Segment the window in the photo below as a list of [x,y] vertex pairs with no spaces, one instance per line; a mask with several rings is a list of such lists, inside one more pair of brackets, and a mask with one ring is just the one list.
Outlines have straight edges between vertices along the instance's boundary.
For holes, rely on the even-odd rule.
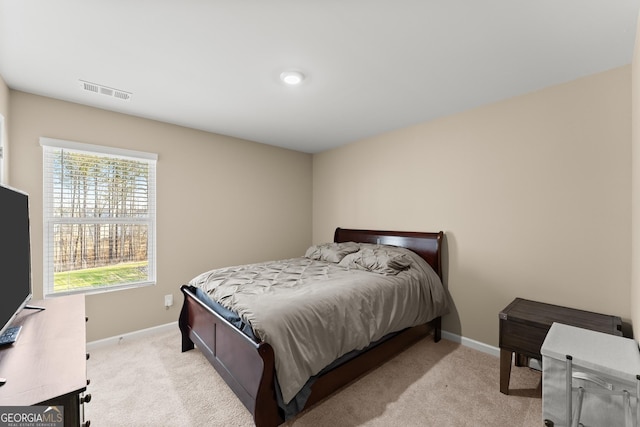
[[45,138],[39,138],[43,149],[44,204],[44,256],[43,271],[45,296],[84,292],[96,292],[155,284],[155,171],[157,155]]

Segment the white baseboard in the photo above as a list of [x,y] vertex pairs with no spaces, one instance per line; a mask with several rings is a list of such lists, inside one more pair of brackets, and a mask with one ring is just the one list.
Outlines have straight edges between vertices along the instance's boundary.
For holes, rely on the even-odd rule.
[[[500,356],[500,349],[497,347],[491,346],[487,344],[444,331],[442,331],[442,338],[455,342],[467,347],[498,357]],[[533,369],[541,371],[542,369],[540,361],[533,359],[529,359],[529,367]]]
[[474,340],[455,334],[442,330],[442,338],[458,343],[462,345],[494,356],[499,357],[500,353],[499,348]]
[[[116,345],[126,340],[132,340],[156,334],[170,331],[178,328],[178,321],[166,324],[127,333],[87,343],[87,350],[95,349],[111,345]],[[494,356],[499,357],[500,353],[499,348],[481,342],[442,330],[442,338],[458,343],[462,345]]]
[[178,322],[176,321],[170,323],[123,334],[99,340],[88,342],[87,347],[88,350],[95,349],[111,345],[115,345],[127,340],[131,340],[156,334],[178,329]]

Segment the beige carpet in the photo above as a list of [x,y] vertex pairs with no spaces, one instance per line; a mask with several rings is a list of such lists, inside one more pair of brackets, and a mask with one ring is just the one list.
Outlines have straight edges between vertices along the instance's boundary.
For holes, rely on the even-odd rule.
[[[541,373],[527,368],[512,368],[510,396],[499,393],[499,359],[443,339],[439,344],[426,338],[376,370],[361,378],[293,420],[285,423],[285,427],[322,426],[517,426],[541,426]],[[91,350],[91,357],[88,363],[88,376],[91,380],[88,390],[92,396],[91,402],[86,405],[85,414],[92,427],[143,426],[252,426],[253,422],[248,412],[197,349],[184,353],[180,353],[180,337],[177,330],[170,333],[166,332],[138,340],[123,340],[120,344]]]

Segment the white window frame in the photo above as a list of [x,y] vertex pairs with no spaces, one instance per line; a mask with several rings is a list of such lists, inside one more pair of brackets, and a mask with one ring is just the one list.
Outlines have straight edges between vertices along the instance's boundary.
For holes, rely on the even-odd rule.
[[5,141],[5,120],[4,116],[0,113],[0,184],[5,184],[5,175],[4,177],[5,169],[6,156]]
[[[156,172],[157,154],[96,145],[50,138],[40,137],[40,144],[43,148],[43,273],[43,291],[45,297],[59,296],[79,293],[90,294],[155,285],[156,281]],[[126,219],[126,223],[143,223],[147,225],[148,238],[147,243],[148,267],[148,280],[134,283],[107,285],[97,287],[60,291],[54,291],[54,280],[53,243],[54,223],[60,223],[62,218],[53,217],[53,187],[52,174],[47,172],[46,149],[60,149],[93,155],[146,162],[149,166],[148,191],[149,217],[144,219],[137,220],[133,218]],[[61,221],[71,223],[96,222],[95,218],[81,219],[63,219]],[[113,219],[104,221],[104,223],[122,223],[122,220]]]

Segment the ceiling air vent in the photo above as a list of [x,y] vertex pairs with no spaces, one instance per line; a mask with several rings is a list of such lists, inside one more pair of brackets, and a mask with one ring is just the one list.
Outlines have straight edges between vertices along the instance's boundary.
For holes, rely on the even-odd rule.
[[126,101],[130,100],[132,93],[93,83],[81,80],[80,81],[80,85],[82,90]]

